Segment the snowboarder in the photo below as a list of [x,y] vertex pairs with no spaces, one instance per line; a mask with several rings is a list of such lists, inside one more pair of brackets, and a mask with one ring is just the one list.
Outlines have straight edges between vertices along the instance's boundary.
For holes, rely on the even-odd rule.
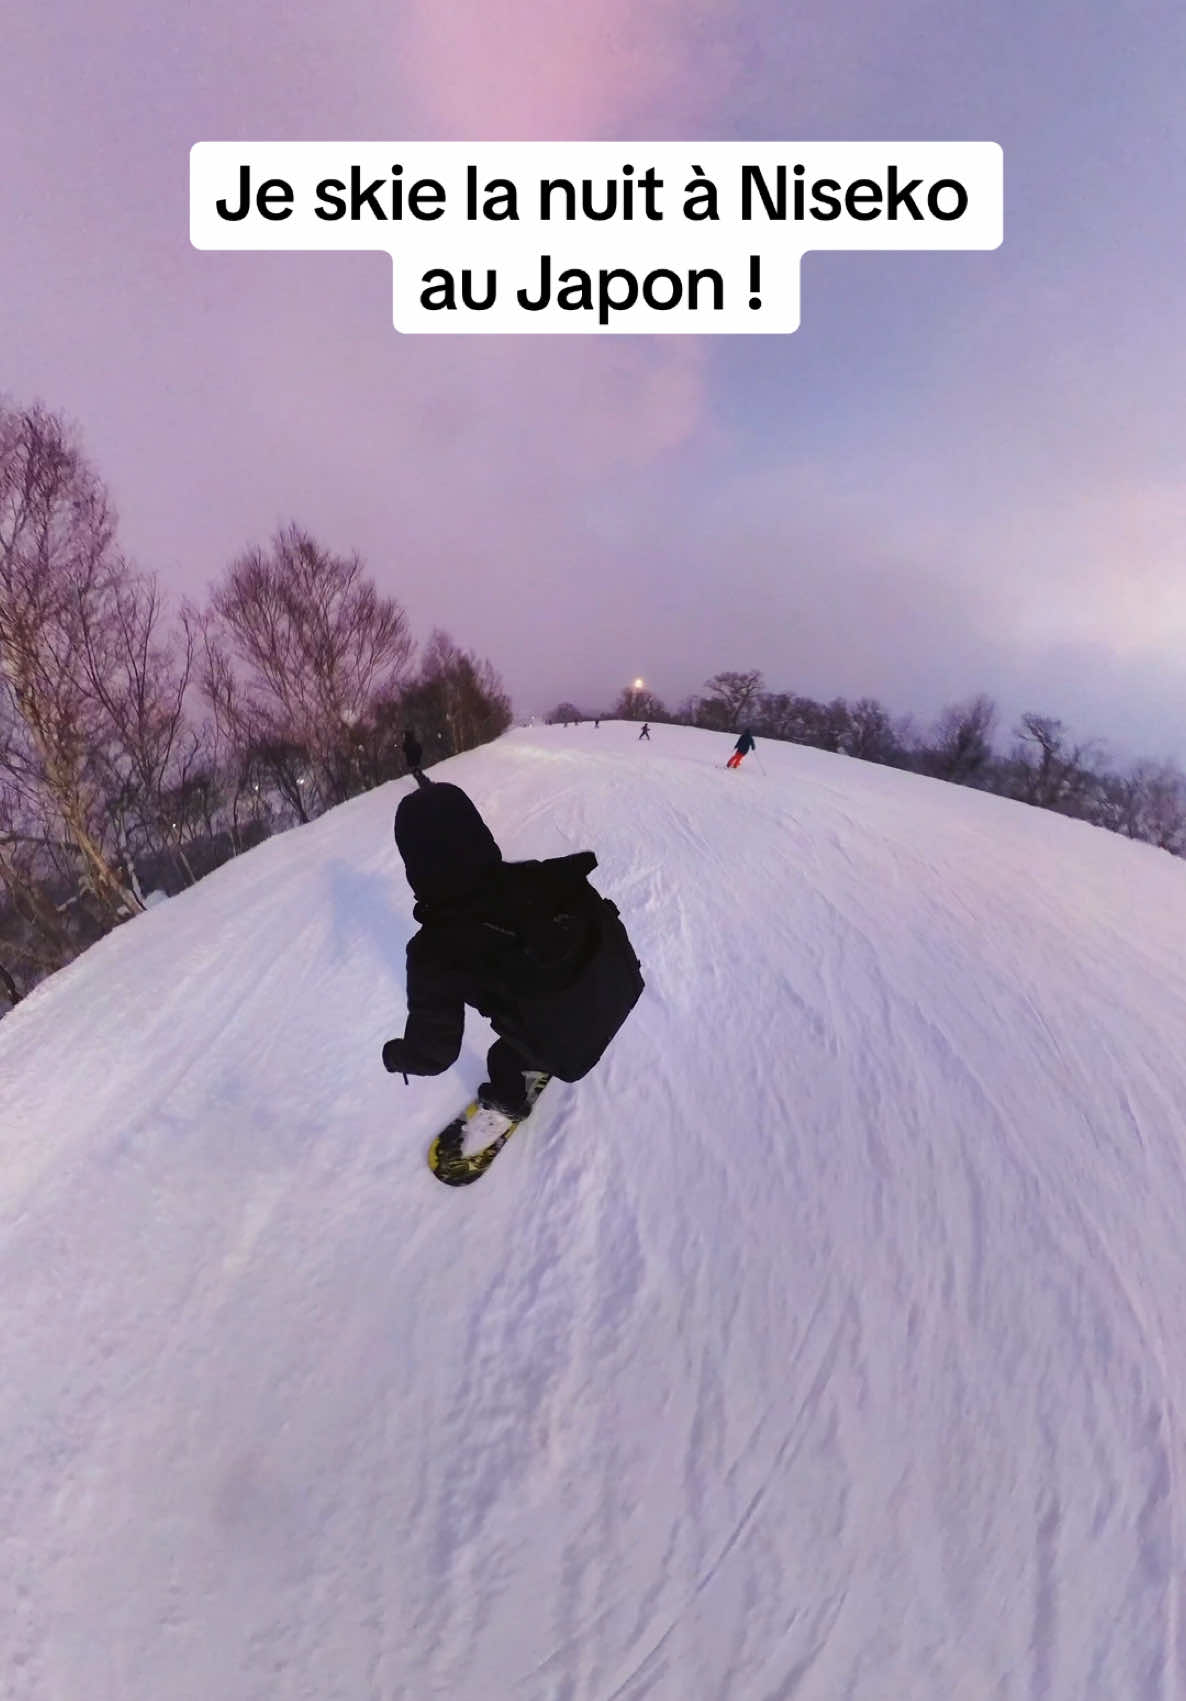
[[522,1117],[530,1107],[527,1075],[548,1074],[568,1083],[580,1079],[595,1066],[645,988],[640,966],[616,906],[588,883],[598,859],[590,850],[542,861],[507,862],[472,800],[453,784],[435,784],[404,796],[395,813],[394,834],[416,902],[413,915],[420,927],[407,946],[407,1021],[404,1036],[386,1042],[381,1057],[388,1072],[430,1076],[446,1072],[461,1053],[466,1005],[488,1018],[498,1037],[486,1056],[488,1079],[477,1089],[478,1104],[505,1117]]
[[423,755],[422,748],[416,737],[414,729],[410,727],[404,731],[402,742],[402,749],[409,772],[417,776],[422,764]]
[[751,731],[747,728],[742,733],[734,747],[734,751],[727,764],[727,768],[734,769],[738,768],[745,755],[755,748],[755,741]]
[[650,732],[649,723],[644,723],[644,724],[639,736],[639,740],[646,739],[648,742],[650,739]]

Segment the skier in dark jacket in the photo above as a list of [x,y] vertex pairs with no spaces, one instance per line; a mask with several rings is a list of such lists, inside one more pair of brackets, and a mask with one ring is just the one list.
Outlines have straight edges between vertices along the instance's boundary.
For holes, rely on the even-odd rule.
[[650,730],[649,723],[645,723],[639,735],[640,740],[650,740]]
[[383,1064],[392,1073],[431,1076],[447,1071],[461,1053],[466,1005],[485,1015],[499,1036],[487,1055],[488,1078],[478,1089],[479,1104],[509,1116],[522,1116],[528,1108],[528,1073],[547,1073],[567,1082],[580,1079],[596,1065],[645,987],[639,964],[615,906],[587,882],[598,862],[589,850],[544,861],[508,863],[470,798],[452,784],[433,784],[403,797],[396,812],[394,833],[416,901],[413,916],[421,928],[407,944],[407,1021],[404,1035],[383,1046]]
[[745,729],[737,741],[734,751],[727,764],[728,768],[734,769],[739,767],[742,760],[747,753],[755,748],[755,741],[750,730]]
[[422,764],[423,754],[422,748],[417,739],[413,728],[409,727],[404,733],[402,741],[402,749],[409,772],[413,774],[418,774]]

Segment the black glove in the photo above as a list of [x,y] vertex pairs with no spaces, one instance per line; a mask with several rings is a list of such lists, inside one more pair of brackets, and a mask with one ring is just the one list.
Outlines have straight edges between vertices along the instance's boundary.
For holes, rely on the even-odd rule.
[[404,1082],[409,1083],[403,1060],[403,1051],[404,1043],[402,1038],[394,1038],[385,1043],[382,1052],[382,1059],[385,1069],[389,1072],[403,1074]]

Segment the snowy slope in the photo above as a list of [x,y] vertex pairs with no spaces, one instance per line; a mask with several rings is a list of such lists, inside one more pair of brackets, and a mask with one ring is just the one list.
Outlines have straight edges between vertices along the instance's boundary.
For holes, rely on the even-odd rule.
[[401,1030],[409,897],[390,835],[396,784],[266,845],[135,921],[44,986],[0,1024],[0,1278],[5,1320],[0,1413],[0,1689],[5,1701],[423,1701],[839,1701],[1165,1701],[1185,1691],[1183,1421],[1186,1377],[1186,867],[1149,848],[1004,801],[804,749],[763,744],[738,774],[722,770],[730,741],[700,732],[605,726],[522,729],[435,772],[467,787],[511,857],[593,848],[643,959],[649,991],[597,1072],[578,1087],[554,1086],[487,1178],[467,1192],[441,1188],[423,1164],[428,1137],[476,1083],[489,1030],[471,1015],[463,1060],[448,1077],[405,1085],[381,1070],[381,1042]]

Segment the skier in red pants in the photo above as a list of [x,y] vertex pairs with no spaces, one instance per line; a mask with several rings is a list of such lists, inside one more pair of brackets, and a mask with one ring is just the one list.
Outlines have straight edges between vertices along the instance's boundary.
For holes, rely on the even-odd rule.
[[755,741],[750,730],[745,729],[734,747],[734,751],[726,766],[731,769],[738,768],[745,755],[755,748]]

